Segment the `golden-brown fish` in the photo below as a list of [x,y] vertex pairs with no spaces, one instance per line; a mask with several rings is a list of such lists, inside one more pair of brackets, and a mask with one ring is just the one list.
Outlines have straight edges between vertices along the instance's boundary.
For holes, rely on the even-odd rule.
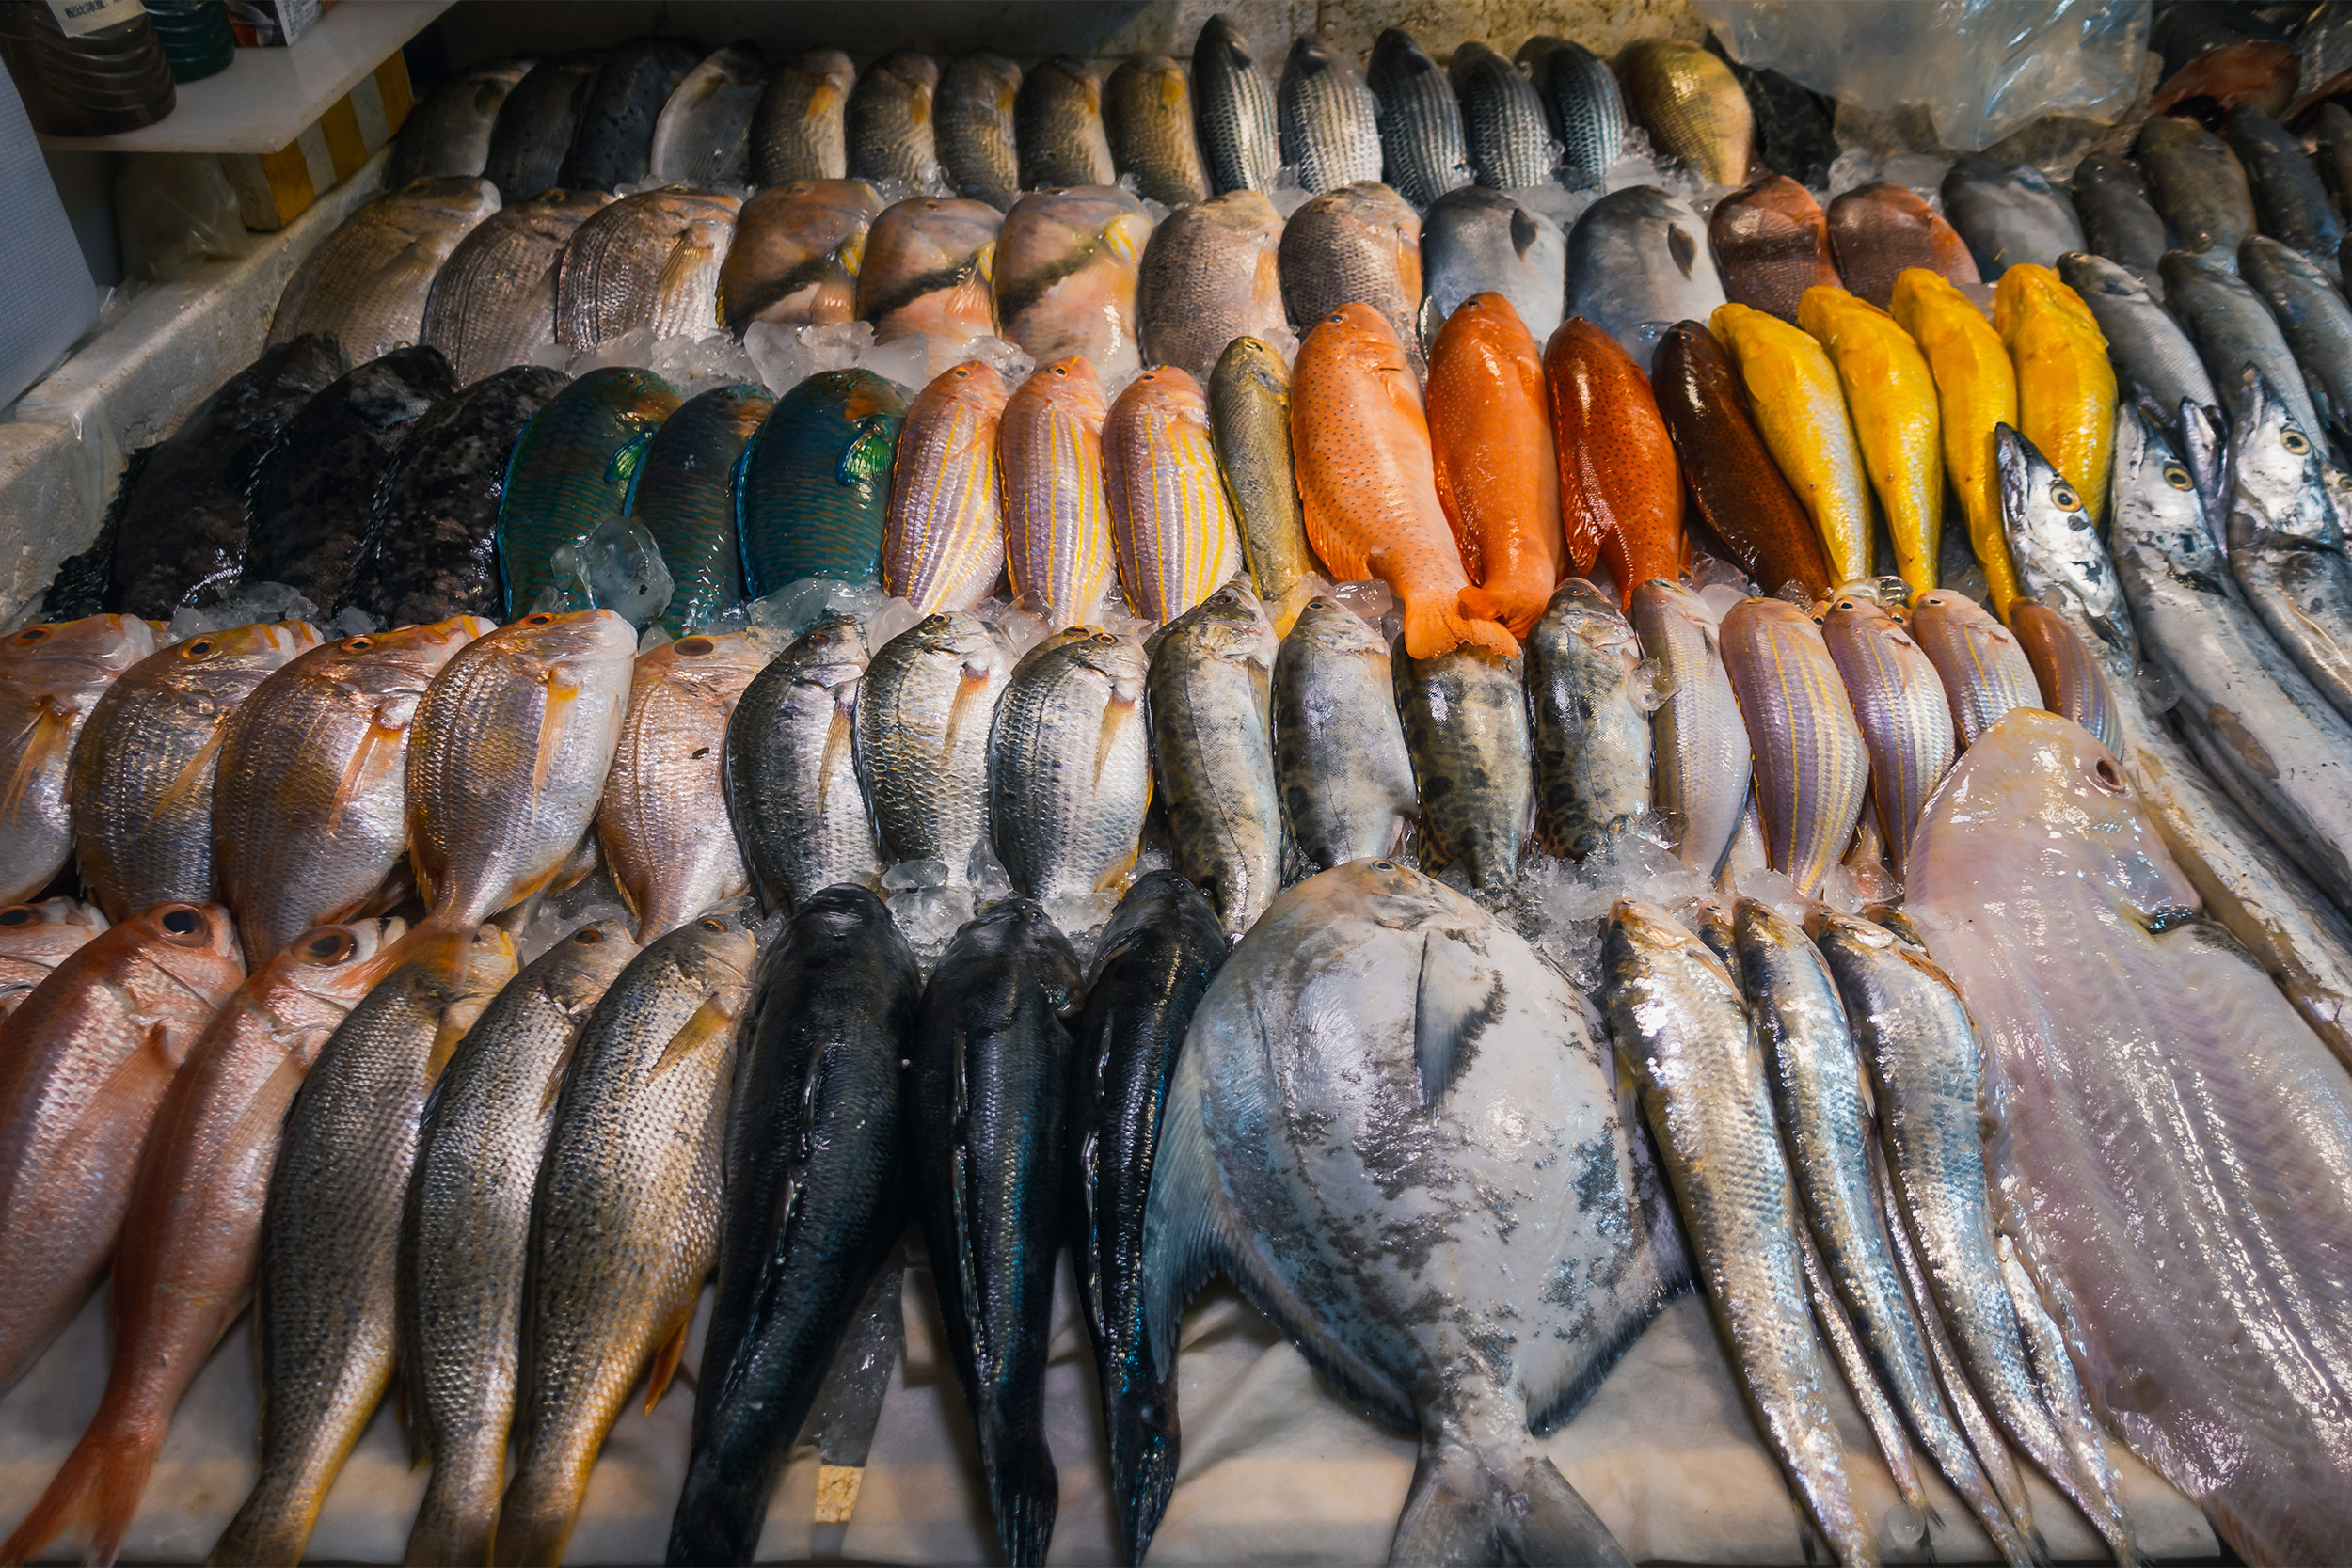
[[970,340],[996,332],[993,286],[996,245],[1004,215],[984,202],[961,198],[918,198],[898,202],[882,212],[868,230],[865,259],[858,276],[857,317],[873,324],[878,343],[921,336],[930,346],[929,372],[935,376],[958,362]]
[[722,325],[716,298],[720,270],[742,200],[730,194],[667,187],[621,198],[580,224],[566,248],[559,271],[556,300],[557,338],[577,352],[588,350],[631,327],[646,326],[656,340],[682,334],[704,335]]
[[872,187],[860,180],[799,181],[760,190],[742,206],[718,276],[718,308],[729,330],[739,337],[754,320],[790,325],[841,324],[856,318],[856,290],[869,227],[883,206]]
[[1136,178],[1138,195],[1176,209],[1205,200],[1209,194],[1206,172],[1201,160],[1191,97],[1184,70],[1167,55],[1140,55],[1130,57],[1113,72],[1105,87],[1104,127],[1119,174]]
[[1104,467],[1120,579],[1135,613],[1150,621],[1171,621],[1206,598],[1244,566],[1237,524],[1209,434],[1206,402],[1197,382],[1182,370],[1165,367],[1144,372],[1113,403],[1103,431]]
[[1614,64],[1630,119],[1648,132],[1657,152],[1689,164],[1695,172],[1717,185],[1736,185],[1747,179],[1752,165],[1755,135],[1754,115],[1745,93],[1727,64],[1699,45],[1683,40],[1653,38],[1634,40],[1618,52]]
[[968,610],[990,593],[1005,569],[1006,537],[1001,506],[998,432],[1008,395],[998,373],[982,361],[971,359],[936,376],[910,404],[897,442],[882,546],[882,575],[885,587],[927,615],[938,610]]

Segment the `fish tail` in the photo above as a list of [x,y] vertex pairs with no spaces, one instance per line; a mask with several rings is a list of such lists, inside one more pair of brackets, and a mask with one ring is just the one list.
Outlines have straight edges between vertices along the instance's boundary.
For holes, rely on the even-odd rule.
[[1104,1411],[1113,1500],[1128,1563],[1141,1563],[1167,1509],[1178,1469],[1180,1436],[1172,1386],[1147,1383],[1141,1368],[1130,1371],[1131,1386],[1105,1393]]
[[432,1475],[406,1544],[405,1562],[414,1568],[437,1568],[440,1565],[467,1565],[470,1568],[487,1568],[498,1514],[499,1493],[504,1468],[502,1446],[487,1450],[488,1465],[463,1461],[457,1454],[435,1454]]
[[1407,654],[1418,660],[1437,657],[1467,643],[1505,658],[1518,656],[1518,641],[1494,621],[1466,619],[1456,603],[1441,597],[1406,597],[1403,617],[1403,633]]
[[285,1479],[274,1478],[266,1470],[208,1555],[208,1568],[292,1568],[300,1562],[322,1499],[316,1488],[302,1484],[308,1474],[297,1473]]
[[1043,1434],[1041,1431],[1000,1432],[994,1441],[985,1445],[987,1479],[997,1536],[1009,1568],[1041,1568],[1055,1529],[1059,1492],[1057,1472]]
[[1413,1482],[1392,1536],[1388,1560],[1392,1564],[1502,1561],[1512,1554],[1527,1564],[1591,1564],[1608,1568],[1630,1568],[1630,1560],[1602,1521],[1547,1457],[1532,1449],[1490,1459],[1477,1450],[1459,1429],[1442,1421],[1424,1433]]
[[1513,585],[1470,585],[1459,592],[1456,604],[1461,614],[1471,622],[1484,621],[1501,623],[1517,639],[1525,639],[1548,606],[1549,595],[1529,592]]
[[24,1564],[63,1530],[80,1522],[91,1528],[85,1561],[106,1568],[115,1562],[161,1449],[161,1433],[124,1429],[121,1423],[107,1419],[103,1408],[30,1512],[0,1549],[0,1564]]
[[586,1464],[538,1461],[527,1453],[501,1502],[493,1539],[493,1562],[500,1568],[558,1568],[582,1500]]
[[717,1444],[697,1443],[673,1519],[665,1560],[673,1565],[747,1564],[752,1560],[767,1515],[769,1499],[784,1455],[782,1447],[768,1448],[748,1466]]

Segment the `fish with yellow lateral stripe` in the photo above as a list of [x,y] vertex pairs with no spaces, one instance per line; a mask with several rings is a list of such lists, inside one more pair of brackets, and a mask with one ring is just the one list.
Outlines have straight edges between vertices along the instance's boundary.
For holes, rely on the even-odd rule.
[[1162,366],[1138,376],[1112,405],[1103,430],[1103,461],[1111,515],[1111,534],[1127,599],[1137,615],[1154,621],[1170,621],[1200,602],[1245,566],[1238,526],[1211,438],[1206,403],[1198,383],[1184,370]]
[[1074,354],[1041,366],[1007,400],[998,436],[1008,564],[1013,594],[1056,629],[1093,619],[1115,568],[1104,480],[1102,432],[1107,409],[1100,380],[1088,357]]
[[980,360],[967,360],[935,377],[909,405],[897,443],[882,547],[882,581],[891,594],[907,599],[922,613],[972,608],[992,591],[1005,566],[1006,547],[997,451],[998,428],[1009,399],[998,372]]

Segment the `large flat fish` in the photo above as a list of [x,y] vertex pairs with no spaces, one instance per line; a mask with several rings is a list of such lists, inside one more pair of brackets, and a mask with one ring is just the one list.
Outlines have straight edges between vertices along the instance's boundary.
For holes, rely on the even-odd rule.
[[453,177],[418,180],[374,198],[354,211],[293,273],[279,297],[266,341],[272,347],[310,333],[332,334],[355,365],[421,341],[423,311],[434,278],[464,236],[501,206],[501,191],[481,178]]
[[1441,325],[1468,297],[1493,291],[1506,296],[1537,343],[1547,343],[1563,318],[1565,283],[1565,238],[1558,223],[1518,203],[1506,193],[1473,184],[1445,194],[1423,214],[1421,244],[1425,296],[1423,325]]

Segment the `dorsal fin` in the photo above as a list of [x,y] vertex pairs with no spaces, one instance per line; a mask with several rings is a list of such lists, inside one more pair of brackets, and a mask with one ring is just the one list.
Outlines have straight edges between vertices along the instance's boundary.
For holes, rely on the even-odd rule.
[[1475,1039],[1499,1012],[1502,996],[1501,975],[1484,964],[1475,951],[1442,931],[1424,932],[1414,1020],[1414,1051],[1423,1107],[1435,1106],[1474,1053]]

